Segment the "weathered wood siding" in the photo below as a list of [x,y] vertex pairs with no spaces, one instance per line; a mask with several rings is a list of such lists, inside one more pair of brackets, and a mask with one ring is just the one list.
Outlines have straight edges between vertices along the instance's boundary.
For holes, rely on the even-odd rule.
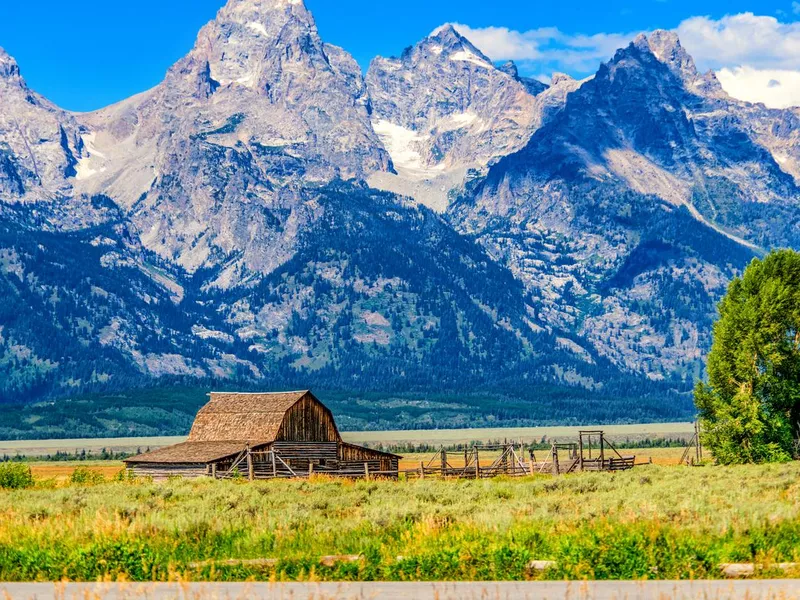
[[392,471],[398,471],[399,461],[396,456],[371,449],[345,443],[339,444],[339,457],[342,470],[349,470],[359,465],[363,468],[364,463],[368,463],[371,471],[379,471],[383,472]]
[[275,442],[271,446],[282,460],[286,461],[290,467],[308,470],[309,464],[313,463],[315,467],[338,468],[339,461],[338,456],[338,442],[313,442],[285,441],[283,442]]
[[146,464],[134,464],[130,468],[134,475],[138,477],[151,477],[157,480],[173,477],[195,478],[209,475],[207,466],[204,464],[177,464],[171,463],[165,464],[150,463]]
[[306,395],[287,411],[275,440],[277,442],[285,441],[296,442],[337,442],[341,439],[332,414],[326,407],[314,399],[310,394]]

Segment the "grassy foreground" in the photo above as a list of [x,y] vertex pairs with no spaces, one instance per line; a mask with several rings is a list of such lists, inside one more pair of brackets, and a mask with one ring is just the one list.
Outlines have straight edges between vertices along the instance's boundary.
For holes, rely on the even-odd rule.
[[[782,465],[698,468],[649,466],[618,474],[598,473],[510,480],[385,482],[328,480],[260,482],[211,481],[123,482],[84,486],[41,483],[35,489],[0,492],[0,581],[120,579],[142,581],[191,580],[489,580],[551,579],[716,578],[721,562],[800,562],[800,463]],[[276,558],[274,565],[189,565],[200,560]],[[558,566],[542,573],[529,572],[526,565],[533,559],[554,559]],[[322,564],[320,558],[327,555],[363,555],[360,561]],[[779,574],[766,569],[764,576]]]

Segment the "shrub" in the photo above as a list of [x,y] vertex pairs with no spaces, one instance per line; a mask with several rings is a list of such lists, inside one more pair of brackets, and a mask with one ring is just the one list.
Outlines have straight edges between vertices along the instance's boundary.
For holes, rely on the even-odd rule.
[[0,488],[5,489],[22,489],[32,487],[34,482],[30,467],[27,464],[7,462],[0,464]]
[[126,468],[123,468],[114,475],[113,480],[115,482],[125,483],[129,483],[136,482],[137,478],[133,471]]
[[104,476],[100,473],[91,470],[85,467],[77,467],[73,472],[69,481],[73,484],[82,485],[92,485],[105,482]]

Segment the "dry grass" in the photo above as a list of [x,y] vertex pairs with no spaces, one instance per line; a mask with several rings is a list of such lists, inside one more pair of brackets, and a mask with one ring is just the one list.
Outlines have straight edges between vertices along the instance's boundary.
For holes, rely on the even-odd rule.
[[84,467],[93,472],[99,473],[107,479],[113,479],[124,467],[123,462],[111,461],[86,461],[82,462],[50,462],[32,463],[31,468],[34,478],[40,481],[45,480],[53,480],[59,483],[68,482],[72,474],[77,467]]

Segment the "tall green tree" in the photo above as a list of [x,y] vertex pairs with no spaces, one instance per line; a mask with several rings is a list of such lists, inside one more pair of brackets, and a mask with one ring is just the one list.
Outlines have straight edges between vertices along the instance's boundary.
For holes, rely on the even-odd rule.
[[717,461],[724,464],[781,461],[797,458],[800,435],[800,253],[781,249],[751,263],[742,276],[733,281],[719,306],[720,317],[713,329],[713,346],[708,358],[708,383],[698,383],[695,392],[695,402],[700,414],[704,443],[712,452]]

